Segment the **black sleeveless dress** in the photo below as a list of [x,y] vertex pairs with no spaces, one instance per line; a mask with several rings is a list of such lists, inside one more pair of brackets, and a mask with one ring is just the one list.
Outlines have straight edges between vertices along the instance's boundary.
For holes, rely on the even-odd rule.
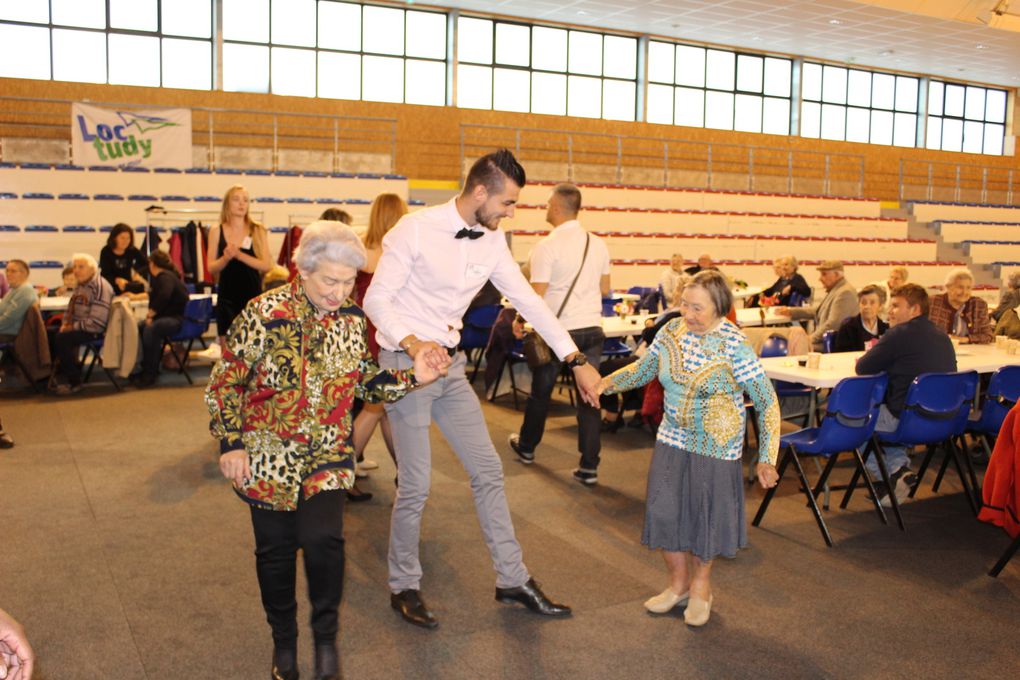
[[[262,273],[237,259],[233,259],[220,271],[217,287],[217,299],[216,314],[218,335],[226,335],[231,323],[250,300],[262,292]],[[217,258],[221,257],[226,245],[224,231],[221,224],[217,249]],[[253,238],[252,245],[240,251],[255,258]]]

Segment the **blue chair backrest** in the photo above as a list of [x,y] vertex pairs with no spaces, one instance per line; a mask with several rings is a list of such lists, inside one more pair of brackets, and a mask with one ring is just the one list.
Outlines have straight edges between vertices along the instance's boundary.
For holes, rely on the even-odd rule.
[[984,432],[997,433],[1000,429],[1007,413],[1020,399],[1020,366],[1011,365],[999,368],[991,377],[986,392],[986,401],[982,407],[978,425],[978,429]]
[[460,347],[464,349],[483,348],[487,347],[492,328],[499,314],[503,308],[498,304],[480,306],[474,309],[466,316],[464,326],[461,332]]
[[822,341],[822,345],[823,353],[832,353],[834,349],[835,331],[830,330],[824,332],[821,339]]
[[770,336],[763,342],[760,353],[761,358],[788,356],[788,343],[786,339],[780,336]]
[[795,292],[791,292],[789,299],[789,306],[794,307],[798,307],[802,306],[806,303],[807,299],[804,295],[794,291]]
[[876,427],[879,411],[887,388],[888,378],[884,372],[876,375],[860,376],[842,379],[831,391],[826,408],[826,417],[822,420],[815,445],[820,451],[837,452],[847,451],[861,447],[870,439]]
[[617,303],[621,302],[621,298],[605,297],[602,300],[602,317],[613,317],[616,313],[613,308]]
[[191,298],[186,306],[180,331],[174,336],[174,340],[197,338],[204,334],[208,329],[213,315],[213,305],[211,297]]
[[917,376],[910,386],[896,432],[891,438],[898,442],[906,444],[929,444],[938,443],[962,433],[966,427],[978,383],[977,371],[951,373],[928,373]]

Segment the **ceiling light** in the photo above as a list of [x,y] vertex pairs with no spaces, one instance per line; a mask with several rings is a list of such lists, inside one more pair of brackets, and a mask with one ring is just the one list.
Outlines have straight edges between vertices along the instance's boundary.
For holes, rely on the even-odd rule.
[[842,21],[838,19],[831,19],[827,22],[831,25],[841,25]]
[[893,55],[895,50],[887,49],[880,52],[878,56],[884,57],[888,57]]
[[983,44],[977,44],[975,48],[979,50],[985,50],[989,47]]

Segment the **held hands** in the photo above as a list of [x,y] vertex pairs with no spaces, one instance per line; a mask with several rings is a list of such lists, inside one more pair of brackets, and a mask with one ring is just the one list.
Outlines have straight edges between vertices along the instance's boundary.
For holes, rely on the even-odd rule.
[[119,291],[123,292],[129,282],[128,280],[122,277],[115,277],[114,281],[115,281],[116,286]]
[[574,374],[575,383],[581,396],[585,402],[594,407],[599,409],[599,398],[600,392],[598,388],[602,379],[597,370],[589,364],[585,364],[572,369]]
[[[408,353],[413,357],[415,378],[422,385],[428,384],[447,374],[447,369],[451,363],[451,359],[446,351],[434,343],[418,343],[410,348]],[[424,344],[434,345],[430,348],[421,348]]]
[[602,377],[599,381],[596,387],[596,392],[599,397],[609,389],[611,381],[606,377]]
[[0,608],[0,679],[13,680],[30,680],[33,672],[34,660],[34,654],[21,625],[4,611]]
[[756,472],[758,480],[763,489],[768,489],[777,485],[779,476],[775,466],[771,464],[759,462],[756,468]]
[[219,464],[221,472],[225,478],[229,479],[234,483],[235,487],[240,488],[244,486],[245,481],[251,478],[251,474],[248,455],[244,449],[235,449],[220,456]]
[[240,253],[240,249],[237,244],[227,243],[224,248],[223,253],[223,257],[230,259],[235,259]]

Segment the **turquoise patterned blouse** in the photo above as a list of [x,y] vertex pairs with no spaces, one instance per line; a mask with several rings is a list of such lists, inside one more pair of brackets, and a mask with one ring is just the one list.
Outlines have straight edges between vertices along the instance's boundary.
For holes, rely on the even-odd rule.
[[683,319],[679,318],[666,324],[657,334],[646,354],[638,361],[610,375],[607,394],[622,392],[644,385],[657,377],[665,390],[664,416],[656,437],[659,441],[692,453],[729,460],[742,458],[746,413],[744,394],[749,395],[757,414],[759,426],[759,461],[775,464],[778,454],[781,416],[778,401],[771,382],[743,333],[729,320],[723,319],[717,327],[699,336],[689,331]]

